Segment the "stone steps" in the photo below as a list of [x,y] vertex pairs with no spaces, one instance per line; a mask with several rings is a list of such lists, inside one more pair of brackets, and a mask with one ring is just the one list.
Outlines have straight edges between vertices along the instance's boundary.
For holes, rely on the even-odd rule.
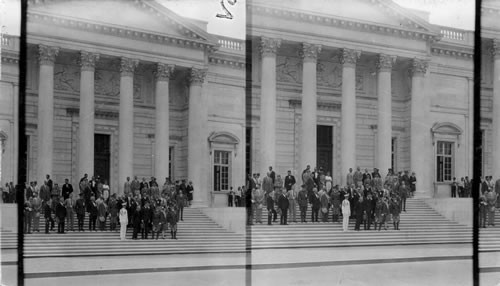
[[479,252],[500,252],[500,212],[498,209],[495,213],[495,217],[494,221],[496,226],[489,226],[486,228],[479,228]]
[[[354,225],[354,220],[350,221],[349,232],[343,232],[341,222],[315,223],[292,223],[286,226],[277,224],[270,226],[263,224],[247,226],[246,235],[238,234],[227,231],[204,214],[200,209],[188,208],[184,209],[184,221],[180,221],[178,225],[178,240],[169,240],[171,234],[167,233],[167,239],[129,240],[119,241],[119,232],[103,231],[67,232],[63,235],[52,232],[48,234],[43,233],[43,217],[40,224],[42,232],[25,235],[24,253],[26,257],[96,256],[119,255],[204,253],[244,252],[254,249],[295,248],[367,246],[426,244],[463,243],[472,243],[472,229],[446,219],[425,204],[424,200],[416,199],[409,199],[407,203],[407,212],[401,215],[400,231],[392,230],[392,223],[388,223],[389,230],[353,231]],[[1,231],[1,249],[17,248],[17,232]],[[132,230],[128,229],[127,238],[131,238]],[[88,229],[88,215],[84,227]],[[267,214],[262,221],[267,223]]]

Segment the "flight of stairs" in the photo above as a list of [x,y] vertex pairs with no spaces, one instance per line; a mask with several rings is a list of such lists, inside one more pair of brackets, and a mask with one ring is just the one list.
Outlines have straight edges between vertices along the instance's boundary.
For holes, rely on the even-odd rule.
[[479,252],[500,252],[500,210],[495,211],[495,226],[489,226],[486,228],[479,228]]
[[263,212],[262,223],[251,226],[251,247],[255,249],[276,248],[321,247],[361,246],[423,244],[462,243],[472,244],[472,228],[446,219],[430,207],[422,199],[407,199],[406,212],[401,213],[400,231],[394,229],[391,221],[387,225],[389,230],[374,230],[372,225],[371,230],[364,230],[362,225],[359,231],[354,231],[355,220],[351,218],[348,232],[343,232],[341,218],[336,223],[332,223],[332,218],[330,213],[328,223],[311,223],[311,210],[309,205],[306,219],[307,223],[300,223],[300,213],[297,206],[297,223],[291,223],[287,226],[279,224],[279,214],[277,222],[271,226],[267,225],[267,210]]
[[[200,209],[192,208],[184,208],[184,221],[179,221],[178,225],[177,240],[171,240],[170,230],[166,234],[167,239],[160,238],[154,241],[149,233],[148,240],[132,240],[132,228],[128,228],[127,238],[124,242],[120,240],[119,230],[111,232],[109,228],[109,218],[107,222],[106,231],[99,231],[96,225],[97,232],[88,230],[88,215],[85,217],[84,232],[68,231],[64,234],[59,234],[55,231],[48,234],[44,234],[44,218],[40,218],[40,232],[25,234],[24,251],[25,257],[91,256],[130,255],[155,254],[175,254],[229,252],[240,252],[245,251],[245,240],[243,235],[227,231],[209,218]],[[2,231],[1,249],[17,248],[17,234],[13,232]],[[77,229],[76,218],[75,216],[75,229]],[[57,223],[54,228],[57,230]]]
[[[24,257],[96,256],[161,254],[204,253],[227,252],[243,252],[253,249],[315,247],[332,247],[425,244],[472,243],[472,228],[446,219],[431,208],[421,199],[407,199],[407,212],[401,214],[400,231],[393,230],[392,223],[388,223],[389,230],[354,231],[354,220],[350,221],[349,232],[343,232],[341,221],[334,223],[330,222],[326,223],[311,223],[311,209],[307,214],[307,223],[291,223],[287,226],[279,225],[279,221],[271,226],[267,226],[267,215],[265,211],[262,219],[263,223],[247,227],[246,235],[230,232],[214,222],[198,208],[184,208],[184,220],[178,223],[178,240],[171,240],[168,232],[166,240],[131,240],[132,230],[128,230],[126,241],[120,241],[118,232],[102,231],[88,232],[88,215],[84,225],[85,232],[68,232],[62,235],[55,232],[45,235],[43,217],[40,223],[40,233],[25,234]],[[17,233],[1,230],[1,249],[15,249],[17,245]],[[300,221],[300,213],[297,207],[297,220]]]

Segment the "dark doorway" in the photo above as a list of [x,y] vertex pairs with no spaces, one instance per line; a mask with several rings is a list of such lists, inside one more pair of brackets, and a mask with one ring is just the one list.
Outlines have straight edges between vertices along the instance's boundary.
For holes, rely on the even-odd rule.
[[317,165],[318,169],[323,168],[324,173],[328,172],[333,173],[332,166],[333,168],[332,156],[333,158],[333,130],[332,126],[328,126],[318,125],[317,128]]
[[95,134],[94,137],[94,175],[99,176],[102,181],[106,180],[109,185],[110,179],[110,135],[102,134]]

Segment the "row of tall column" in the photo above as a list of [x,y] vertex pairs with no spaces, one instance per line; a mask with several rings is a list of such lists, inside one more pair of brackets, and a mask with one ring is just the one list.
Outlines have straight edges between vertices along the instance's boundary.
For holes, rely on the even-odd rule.
[[[281,40],[262,37],[259,46],[262,60],[261,71],[260,138],[260,172],[264,171],[275,164],[276,150],[276,56]],[[317,84],[316,69],[318,56],[321,51],[321,46],[309,43],[302,43],[299,54],[303,60],[302,87],[302,118],[300,128],[300,149],[299,153],[300,167],[308,165],[316,166],[317,160],[316,156],[317,100]],[[348,169],[356,167],[356,69],[356,64],[362,52],[352,49],[342,49],[340,59],[342,66],[341,129],[341,167],[342,173],[347,173]],[[391,167],[392,151],[392,108],[391,71],[397,56],[380,54],[377,57],[377,94],[378,98],[377,117],[377,152],[375,166],[384,172]],[[412,95],[411,124],[412,146],[411,144],[412,170],[417,170],[417,162],[424,157],[418,155],[420,146],[413,141],[418,141],[418,132],[423,132],[420,127],[423,107],[420,99],[424,90],[424,76],[427,65],[425,60],[413,59],[412,64]],[[345,184],[345,176],[342,176],[342,184]]]
[[[54,64],[59,51],[57,47],[39,45],[39,83],[38,106],[38,158],[37,180],[43,182],[46,174],[53,175],[54,137]],[[79,55],[79,63],[81,68],[80,81],[79,126],[77,160],[78,164],[77,171],[79,177],[86,173],[92,176],[94,171],[95,98],[94,89],[95,66],[100,56],[96,53],[81,51]],[[134,71],[140,61],[122,56],[120,64],[120,90],[119,109],[118,156],[119,160],[118,171],[119,193],[123,192],[123,183],[127,177],[133,177],[134,131],[134,106],[133,91]],[[169,176],[169,82],[175,66],[163,63],[157,63],[155,67],[155,98],[156,102],[155,117],[155,153],[154,176],[160,181]],[[203,186],[200,158],[202,158],[204,126],[206,115],[204,111],[206,106],[202,100],[202,85],[206,76],[206,71],[192,68],[190,72],[189,80],[190,84],[189,91],[188,162],[188,173],[195,186]],[[198,199],[207,199],[200,195]]]

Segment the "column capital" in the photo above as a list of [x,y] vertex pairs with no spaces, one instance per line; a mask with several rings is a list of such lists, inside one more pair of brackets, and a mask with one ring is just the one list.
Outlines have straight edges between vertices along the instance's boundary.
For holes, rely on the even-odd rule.
[[139,61],[136,59],[132,59],[124,57],[121,58],[120,68],[121,76],[133,76],[135,68],[138,66]]
[[281,39],[277,39],[264,37],[261,37],[259,48],[260,52],[263,57],[266,56],[276,56],[277,50],[280,47],[281,43]]
[[161,63],[157,63],[155,73],[155,77],[157,81],[169,81],[169,80],[173,74],[175,66],[176,65],[172,65]]
[[205,79],[207,71],[206,69],[201,69],[191,68],[189,73],[188,80],[190,85],[197,85],[201,86],[203,83]]
[[495,60],[496,59],[500,59],[500,39],[492,39],[492,46],[490,50],[491,53]]
[[355,66],[361,54],[361,51],[358,50],[348,49],[345,48],[341,50],[340,61],[344,66],[356,67]]
[[93,53],[84,51],[80,51],[80,57],[78,61],[82,71],[94,71],[96,62],[99,60],[100,55],[96,53]]
[[428,63],[430,63],[426,60],[415,58],[411,61],[411,66],[409,70],[411,76],[423,76],[426,72],[428,67]]
[[397,56],[393,56],[384,54],[379,54],[377,58],[377,61],[376,66],[378,71],[381,72],[390,72],[394,63],[395,63]]
[[299,52],[300,57],[302,58],[304,62],[316,62],[318,56],[321,51],[321,45],[306,43],[302,43],[302,46],[300,51]]
[[48,46],[44,45],[38,45],[39,57],[39,61],[41,65],[49,65],[53,66],[55,61],[55,57],[57,56],[59,52],[59,48],[57,47]]

